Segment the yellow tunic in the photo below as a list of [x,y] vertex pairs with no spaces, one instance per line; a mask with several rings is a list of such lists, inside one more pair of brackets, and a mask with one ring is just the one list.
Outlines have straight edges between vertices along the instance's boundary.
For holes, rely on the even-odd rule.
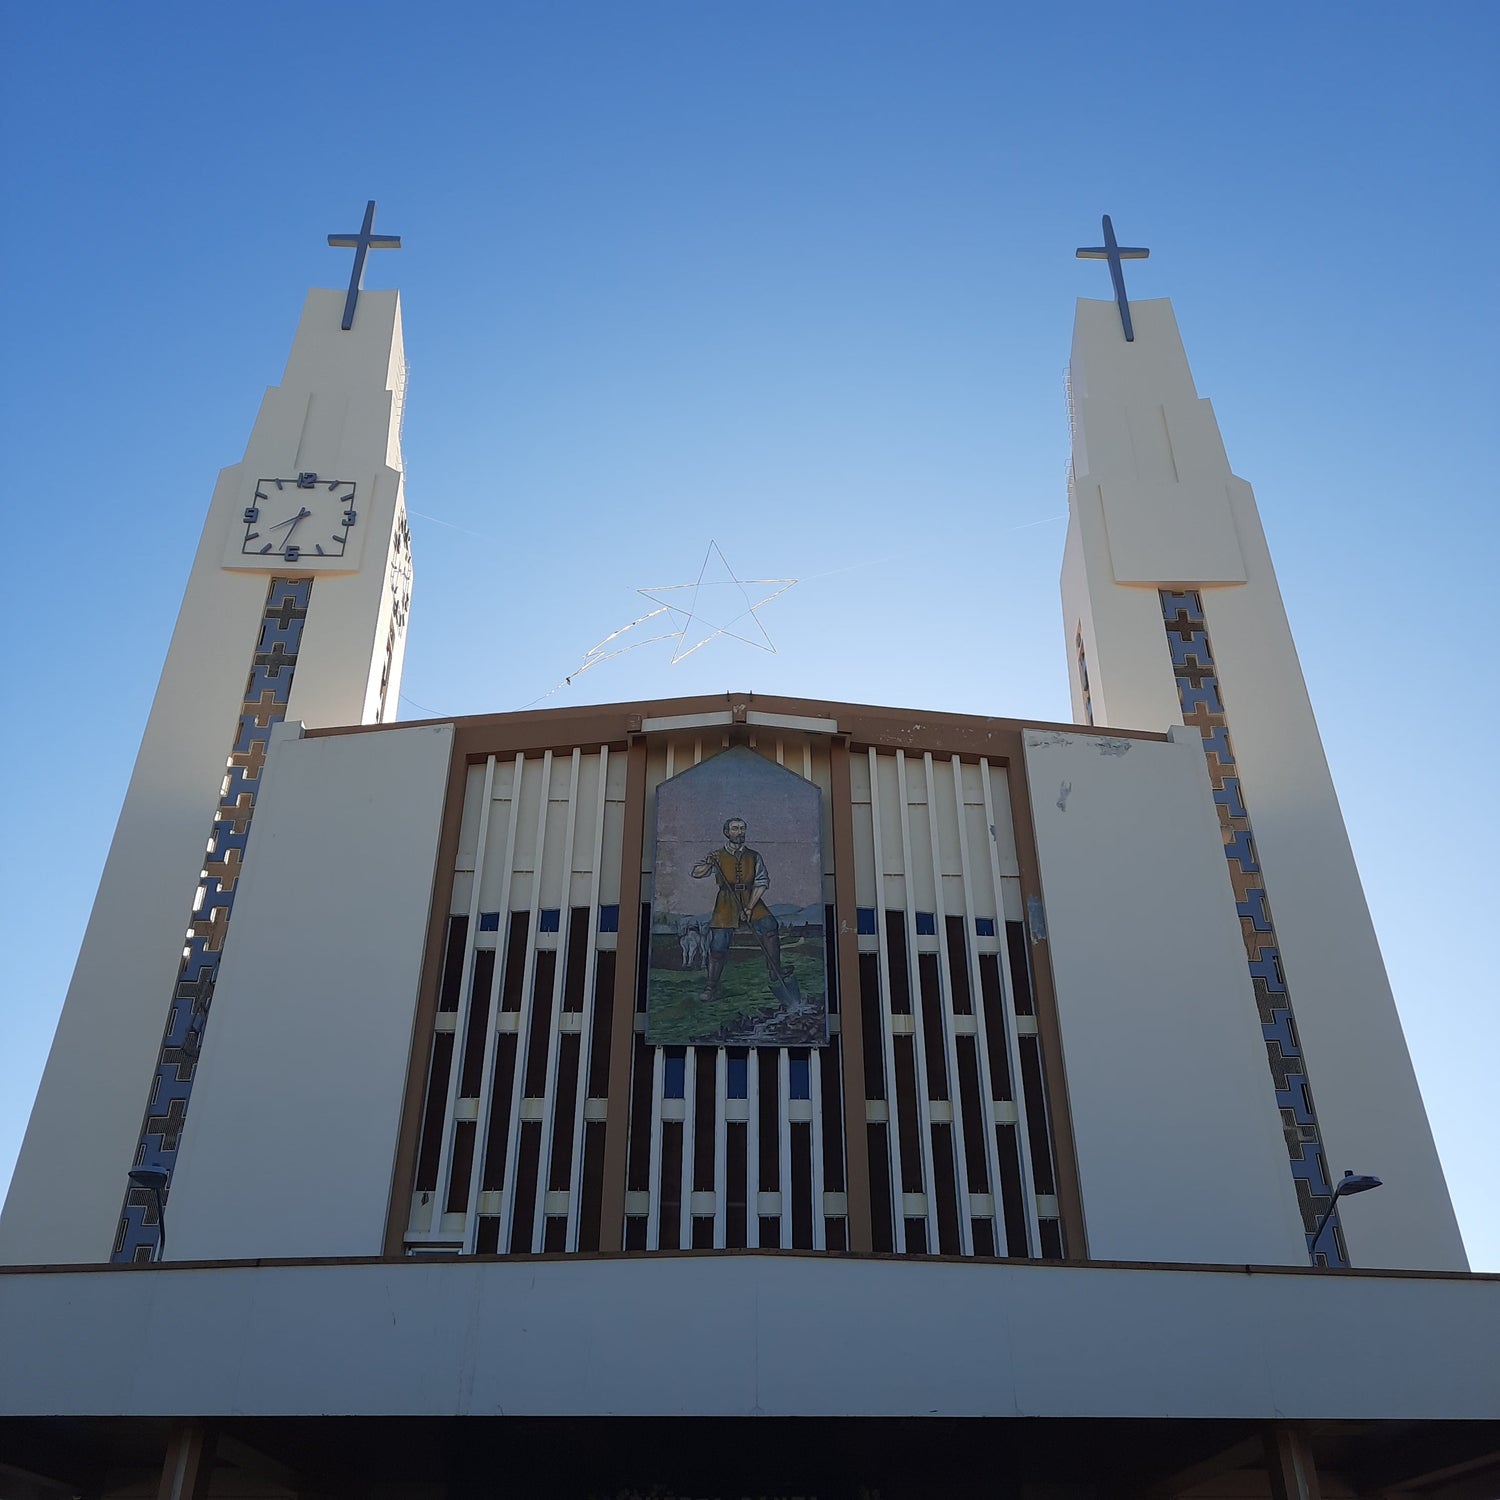
[[[745,848],[737,855],[728,849],[720,848],[708,857],[722,875],[710,923],[711,928],[737,928],[742,922],[742,906],[756,888],[758,874],[764,875],[764,866],[756,850]],[[757,899],[748,916],[752,923],[772,916],[762,899]]]

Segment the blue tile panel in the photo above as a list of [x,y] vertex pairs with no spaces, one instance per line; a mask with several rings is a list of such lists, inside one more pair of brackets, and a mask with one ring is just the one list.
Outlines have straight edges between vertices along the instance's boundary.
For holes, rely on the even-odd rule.
[[[143,1124],[133,1164],[174,1168],[205,1033],[223,945],[231,917],[272,726],[285,718],[313,580],[275,578],[271,581],[238,721],[228,756],[224,791],[214,818],[198,897],[186,926],[185,952],[170,1001],[164,1037],[148,1095]],[[116,1263],[151,1260],[159,1234],[154,1196],[146,1189],[127,1189],[111,1259]]]
[[[1158,591],[1184,722],[1201,733],[1239,916],[1289,1158],[1309,1247],[1319,1216],[1328,1207],[1332,1190],[1273,920],[1235,760],[1200,593]],[[1316,1259],[1319,1264],[1348,1266],[1342,1235],[1336,1214],[1322,1237]]]

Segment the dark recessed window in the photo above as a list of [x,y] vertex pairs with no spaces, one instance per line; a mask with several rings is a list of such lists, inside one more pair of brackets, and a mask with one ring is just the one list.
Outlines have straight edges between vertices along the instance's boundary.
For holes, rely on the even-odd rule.
[[789,1076],[790,1098],[799,1100],[810,1099],[810,1072],[809,1059],[806,1052],[798,1053],[794,1052],[789,1057]]
[[727,1052],[727,1097],[738,1099],[748,1098],[748,1053],[746,1049],[733,1049]]

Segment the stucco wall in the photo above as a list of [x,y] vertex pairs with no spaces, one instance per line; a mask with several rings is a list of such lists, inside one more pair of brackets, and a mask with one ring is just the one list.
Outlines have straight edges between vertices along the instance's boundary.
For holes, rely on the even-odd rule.
[[1353,1265],[1446,1269],[1466,1266],[1464,1251],[1339,807],[1251,486],[1231,472],[1209,401],[1198,399],[1169,300],[1132,303],[1136,340],[1125,344],[1112,302],[1078,303],[1070,373],[1074,412],[1074,483],[1062,590],[1068,640],[1083,620],[1096,724],[1160,731],[1183,717],[1156,587],[1199,589],[1243,801],[1247,809],[1331,1180],[1347,1170],[1379,1174],[1386,1186],[1340,1216]]
[[109,1258],[148,1099],[209,835],[266,607],[268,576],[297,569],[243,555],[244,511],[258,478],[321,468],[358,479],[362,515],[350,557],[315,582],[288,712],[314,726],[348,723],[373,715],[372,672],[377,686],[385,638],[378,635],[400,479],[393,384],[403,360],[398,295],[365,293],[354,331],[339,330],[344,292],[310,291],[281,386],[268,388],[241,463],[222,471],[215,486],[180,612],[0,1222],[0,1263],[103,1261]]
[[1168,743],[1027,730],[1025,753],[1089,1252],[1093,1258],[1305,1263],[1306,1253],[1256,1010],[1198,736],[1179,727]]
[[256,834],[215,992],[211,1047],[205,1049],[168,1205],[168,1258],[378,1254],[384,1233],[453,730],[451,725],[428,725],[377,733],[298,739],[295,726],[282,726],[273,741],[256,820]]

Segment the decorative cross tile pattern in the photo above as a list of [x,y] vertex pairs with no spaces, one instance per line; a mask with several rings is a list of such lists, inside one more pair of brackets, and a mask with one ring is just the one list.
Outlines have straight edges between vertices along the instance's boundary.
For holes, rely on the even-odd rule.
[[[1290,1162],[1309,1248],[1320,1215],[1330,1204],[1332,1191],[1274,925],[1230,739],[1200,593],[1161,590],[1160,600],[1184,722],[1201,733],[1227,858]],[[1348,1266],[1341,1229],[1334,1214],[1316,1257],[1318,1264]]]
[[[184,954],[171,1001],[157,1067],[153,1077],[134,1166],[153,1165],[173,1171],[256,802],[272,725],[284,720],[312,587],[312,579],[272,579],[234,739],[226,763],[225,779],[185,940]],[[152,1259],[159,1229],[152,1192],[132,1187],[127,1191],[112,1256],[115,1263]]]

